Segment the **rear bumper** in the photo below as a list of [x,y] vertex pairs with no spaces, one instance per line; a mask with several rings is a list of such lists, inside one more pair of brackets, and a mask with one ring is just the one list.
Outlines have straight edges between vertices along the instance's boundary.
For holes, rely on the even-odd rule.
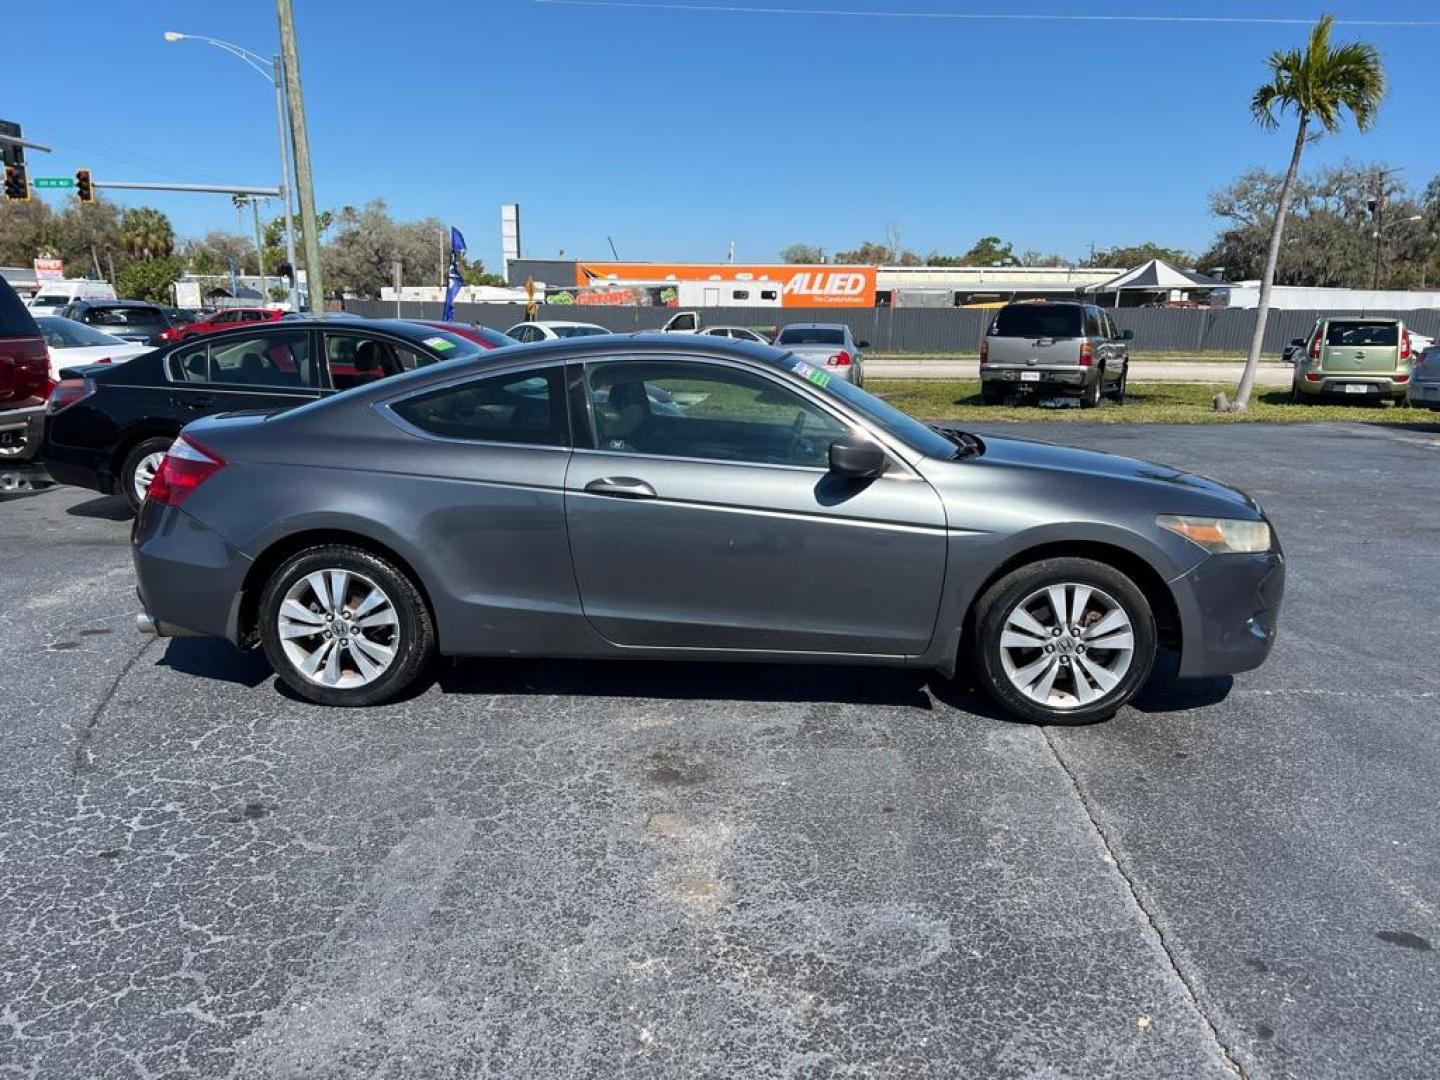
[[1093,384],[1099,377],[1100,368],[1096,367],[1052,368],[1048,369],[1014,366],[986,364],[980,368],[981,383],[997,383],[1012,389],[1024,391],[1033,389],[1071,391],[1082,390]]
[[[1389,376],[1361,373],[1351,375],[1322,373],[1322,378],[1317,381],[1311,381],[1302,375],[1294,381],[1301,394],[1316,397],[1333,397],[1357,400],[1392,398],[1405,398],[1410,381],[1400,382]],[[1364,386],[1364,392],[1348,391],[1349,386]]]
[[53,479],[40,461],[40,450],[43,440],[45,407],[41,405],[11,410],[0,410],[0,492],[26,491],[37,485],[49,483]]
[[157,505],[147,500],[142,505],[132,532],[132,553],[137,575],[137,592],[144,614],[161,636],[208,636],[237,641],[240,597],[252,561],[215,532],[179,508]]
[[1408,390],[1408,399],[1411,403],[1440,409],[1440,382],[1432,381],[1417,381],[1411,383]]
[[110,472],[111,458],[108,452],[86,447],[72,447],[46,440],[43,455],[48,470],[55,481],[61,484],[89,489],[105,494],[111,494],[114,490],[114,480]]
[[1249,671],[1261,665],[1268,656],[1276,638],[1285,581],[1285,556],[1277,551],[1252,555],[1212,555],[1170,584],[1180,610],[1182,626],[1182,654],[1179,675],[1183,677],[1208,677]]

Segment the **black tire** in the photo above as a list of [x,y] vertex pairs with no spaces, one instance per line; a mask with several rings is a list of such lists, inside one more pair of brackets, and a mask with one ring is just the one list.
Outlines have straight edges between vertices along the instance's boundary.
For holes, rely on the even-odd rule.
[[[436,635],[430,611],[416,584],[391,562],[363,549],[347,545],[333,544],[306,549],[287,559],[272,575],[259,602],[259,633],[266,655],[279,678],[299,696],[319,704],[348,707],[367,706],[389,701],[408,690],[428,667],[436,651]],[[324,686],[305,675],[286,651],[279,632],[280,609],[289,590],[309,574],[328,570],[341,570],[368,578],[385,594],[396,616],[394,655],[389,667],[371,682],[350,687]],[[348,646],[337,643],[331,647],[340,652]]]
[[1083,389],[1080,396],[1081,407],[1085,409],[1092,409],[1099,406],[1101,399],[1104,377],[1103,369],[1097,373],[1096,381],[1090,386]]
[[1008,395],[1004,386],[994,382],[982,382],[981,389],[982,405],[1003,405]]
[[1118,405],[1122,405],[1126,402],[1128,379],[1128,361],[1121,371],[1120,379],[1111,394],[1112,400]]
[[133,512],[137,512],[143,499],[142,495],[136,490],[136,475],[143,462],[157,454],[163,455],[174,441],[174,437],[156,437],[143,440],[130,450],[123,462],[116,481],[122,494]]
[[[972,658],[977,677],[988,694],[1009,713],[1034,724],[1081,725],[1109,718],[1143,686],[1154,664],[1158,637],[1151,607],[1143,592],[1128,576],[1108,564],[1084,558],[1063,557],[1043,560],[1018,568],[995,583],[976,601]],[[1054,708],[1030,697],[1013,684],[1005,669],[1000,642],[1012,611],[1035,591],[1057,584],[1082,584],[1109,596],[1129,618],[1133,643],[1129,664],[1113,688],[1089,704]],[[1072,677],[1067,675],[1057,678],[1057,687]],[[1098,651],[1093,657],[1108,655]]]

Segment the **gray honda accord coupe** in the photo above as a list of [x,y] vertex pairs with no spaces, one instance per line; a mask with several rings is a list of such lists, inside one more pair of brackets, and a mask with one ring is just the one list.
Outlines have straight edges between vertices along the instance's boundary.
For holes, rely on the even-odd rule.
[[367,705],[396,697],[422,677],[434,656],[724,659],[912,666],[952,675],[964,663],[1005,710],[1036,723],[1083,723],[1113,714],[1146,680],[1159,647],[1178,651],[1181,677],[1213,676],[1256,668],[1273,647],[1285,565],[1274,531],[1254,501],[1237,489],[1165,466],[1033,442],[932,428],[780,348],[674,334],[580,338],[513,348],[427,367],[278,414],[213,416],[187,426],[159,469],[133,530],[143,628],[164,635],[211,635],[264,651],[280,678],[300,696],[328,705]]

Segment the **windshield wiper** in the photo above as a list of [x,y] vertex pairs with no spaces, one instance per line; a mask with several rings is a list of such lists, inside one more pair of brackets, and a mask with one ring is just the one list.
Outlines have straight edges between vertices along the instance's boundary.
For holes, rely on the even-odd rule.
[[957,459],[970,457],[983,452],[984,444],[979,438],[967,432],[952,428],[941,427],[937,425],[932,425],[932,429],[952,443],[957,447],[953,457]]

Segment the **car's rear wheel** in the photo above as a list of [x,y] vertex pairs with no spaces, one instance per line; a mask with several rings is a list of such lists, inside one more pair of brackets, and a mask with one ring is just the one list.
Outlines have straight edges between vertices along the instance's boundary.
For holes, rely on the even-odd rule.
[[170,437],[158,437],[144,440],[131,449],[123,462],[118,480],[121,491],[133,511],[138,511],[151,483],[174,439]]
[[1045,559],[1016,569],[989,588],[977,604],[975,626],[975,668],[986,691],[1006,710],[1024,719],[1041,724],[1084,724],[1111,716],[1134,695],[1148,677],[1155,658],[1157,637],[1153,613],[1144,594],[1128,576],[1107,564],[1086,558]]
[[365,706],[389,700],[407,690],[427,667],[435,651],[435,629],[427,606],[415,583],[395,565],[371,552],[345,545],[328,545],[304,550],[285,561],[270,578],[259,603],[260,634],[265,652],[280,679],[299,695],[322,705]]
[[1102,370],[1096,373],[1095,382],[1082,390],[1080,399],[1081,407],[1086,409],[1095,408],[1100,404],[1104,378],[1104,372]]

